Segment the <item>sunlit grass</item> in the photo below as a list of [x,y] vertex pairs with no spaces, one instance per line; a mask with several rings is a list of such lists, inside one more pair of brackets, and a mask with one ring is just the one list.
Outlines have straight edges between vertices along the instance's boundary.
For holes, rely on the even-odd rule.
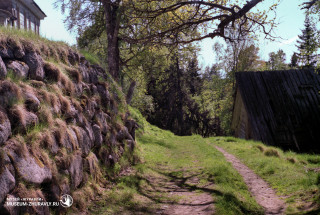
[[108,199],[112,199],[112,203],[107,203],[101,208],[95,211],[95,213],[104,214],[113,214],[117,212],[131,212],[138,210],[132,209],[132,205],[139,208],[147,214],[159,206],[159,202],[166,200],[177,201],[166,194],[157,192],[153,194],[157,197],[155,201],[150,202],[150,199],[146,198],[142,190],[147,188],[151,185],[147,178],[158,177],[167,177],[173,180],[184,180],[190,177],[196,177],[200,182],[196,185],[185,182],[184,186],[196,193],[207,192],[212,195],[215,205],[216,214],[263,214],[263,210],[256,202],[251,195],[241,176],[237,173],[221,154],[204,139],[200,136],[182,137],[176,136],[170,132],[158,128],[147,123],[140,113],[135,110],[130,108],[131,113],[138,122],[140,126],[137,140],[139,153],[142,158],[142,163],[135,167],[137,174],[133,176],[128,176],[119,179],[117,186],[105,194]]
[[313,203],[313,205],[319,203],[318,197],[319,187],[317,180],[320,174],[312,170],[319,167],[320,155],[298,154],[294,152],[285,152],[278,148],[273,147],[269,147],[258,142],[242,140],[230,137],[218,137],[216,138],[209,138],[210,142],[222,147],[229,152],[233,154],[246,164],[250,168],[264,179],[277,191],[278,195],[285,197],[288,208],[287,209],[287,214],[294,214],[306,208]]

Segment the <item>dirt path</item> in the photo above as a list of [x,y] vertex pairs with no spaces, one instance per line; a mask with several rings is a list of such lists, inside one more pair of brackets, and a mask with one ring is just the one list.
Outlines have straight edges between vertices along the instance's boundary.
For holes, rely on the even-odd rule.
[[211,194],[207,192],[213,184],[208,184],[204,186],[199,186],[199,179],[195,176],[188,176],[184,175],[179,177],[171,175],[163,175],[159,176],[153,176],[148,179],[150,186],[143,189],[143,192],[148,198],[160,203],[160,207],[156,212],[156,214],[167,215],[180,215],[184,214],[189,215],[210,215],[214,214],[214,202]]
[[285,208],[285,203],[278,197],[273,189],[261,178],[245,165],[241,161],[231,154],[230,154],[223,149],[217,146],[214,147],[222,153],[223,153],[226,158],[240,174],[242,176],[250,191],[255,198],[258,204],[260,204],[265,210],[265,214],[268,215],[284,214]]
[[[177,198],[177,202],[172,202],[169,204],[162,204],[161,209],[157,214],[178,215],[184,214],[193,215],[212,215],[214,212],[213,201],[212,196],[208,193],[197,193],[189,189],[182,186],[179,186],[179,182],[175,181],[168,181],[161,185],[165,187],[165,188],[171,197]],[[197,183],[196,181],[193,182]]]

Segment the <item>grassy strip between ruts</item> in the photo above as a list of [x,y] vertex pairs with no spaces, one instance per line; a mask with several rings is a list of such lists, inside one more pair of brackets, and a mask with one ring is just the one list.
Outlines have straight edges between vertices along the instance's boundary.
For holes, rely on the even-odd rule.
[[258,142],[243,140],[231,137],[217,137],[215,138],[209,138],[209,142],[221,147],[233,154],[237,157],[257,174],[267,181],[277,192],[281,196],[285,198],[287,206],[286,214],[320,214],[319,208],[320,170],[319,166],[320,162],[320,155],[299,154],[292,152],[284,152],[280,149],[266,146]]
[[[101,200],[89,211],[94,214],[154,214],[163,203],[173,202],[176,200],[170,198],[169,192],[160,192],[161,188],[157,183],[157,178],[165,177],[171,180],[183,181],[182,186],[193,192],[206,192],[212,195],[215,207],[215,214],[263,214],[263,210],[256,202],[250,194],[242,178],[225,159],[222,154],[212,147],[206,140],[199,136],[183,137],[179,137],[174,135],[170,132],[162,130],[147,123],[138,112],[132,109],[131,112],[141,127],[138,133],[138,152],[143,159],[142,163],[134,167],[134,174],[129,174],[118,179],[114,186],[105,192]],[[199,182],[195,185],[188,184],[187,179],[191,177],[196,178]],[[151,194],[149,187],[156,187]],[[211,184],[210,188],[205,186]]]

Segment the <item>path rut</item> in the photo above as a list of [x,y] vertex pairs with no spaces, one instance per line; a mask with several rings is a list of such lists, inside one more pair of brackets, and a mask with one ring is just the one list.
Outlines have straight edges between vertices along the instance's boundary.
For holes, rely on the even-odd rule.
[[[214,202],[211,194],[207,192],[203,192],[199,193],[195,192],[191,187],[197,187],[201,190],[201,186],[198,187],[199,179],[196,177],[185,177],[179,178],[171,177],[165,176],[167,177],[155,177],[151,179],[151,180],[155,187],[156,191],[166,195],[173,199],[177,199],[174,201],[170,200],[162,201],[159,209],[155,214],[170,215],[180,215],[184,214],[193,215],[210,215],[214,214]],[[206,187],[206,188],[211,187],[209,183]],[[152,194],[155,190],[154,190],[149,194],[153,195]]]
[[260,204],[265,210],[265,215],[280,215],[284,214],[285,209],[285,205],[284,201],[279,198],[276,194],[274,190],[261,178],[234,156],[223,149],[217,146],[214,147],[223,154],[226,158],[240,174],[242,176],[250,191],[255,198],[258,204]]

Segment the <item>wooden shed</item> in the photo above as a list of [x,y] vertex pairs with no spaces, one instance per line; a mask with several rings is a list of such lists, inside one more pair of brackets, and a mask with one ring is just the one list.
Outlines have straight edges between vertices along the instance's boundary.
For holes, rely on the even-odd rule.
[[286,150],[307,151],[320,152],[320,77],[314,70],[290,70],[286,71],[243,72],[236,73],[236,91],[235,102],[232,121],[232,128],[236,137],[258,140],[268,145],[279,146]]

